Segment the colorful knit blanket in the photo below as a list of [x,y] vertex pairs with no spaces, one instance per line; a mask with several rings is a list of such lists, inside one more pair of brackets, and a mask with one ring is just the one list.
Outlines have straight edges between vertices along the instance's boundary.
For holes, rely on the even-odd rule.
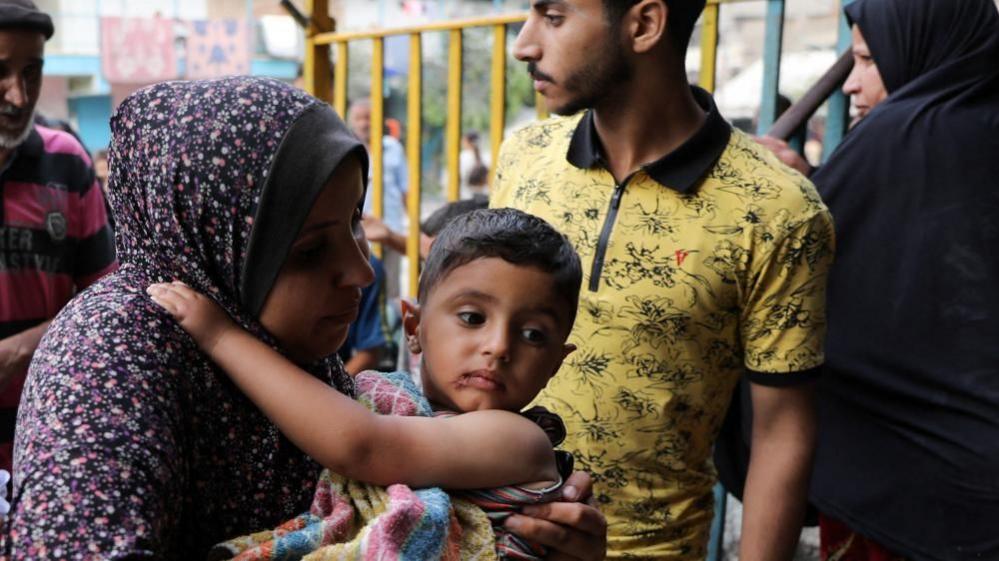
[[[403,485],[393,485],[386,488],[351,480],[324,470],[319,480],[310,510],[282,524],[276,528],[236,538],[217,545],[209,552],[208,560],[260,561],[395,560],[496,560],[495,539],[489,520],[482,510],[463,500],[449,498],[448,494],[437,488],[415,490]],[[359,401],[378,413],[415,416],[432,414],[428,403],[406,373],[365,373],[358,375],[355,381]]]

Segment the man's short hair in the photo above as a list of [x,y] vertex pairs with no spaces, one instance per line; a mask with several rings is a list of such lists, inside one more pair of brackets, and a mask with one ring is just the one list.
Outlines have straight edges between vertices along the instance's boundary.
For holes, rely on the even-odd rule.
[[501,209],[480,209],[460,215],[449,222],[438,235],[431,248],[420,278],[418,295],[420,302],[425,302],[431,290],[451,272],[461,266],[479,259],[495,257],[515,265],[533,267],[553,276],[556,292],[567,308],[570,329],[575,319],[582,276],[581,264],[578,255],[568,239],[544,220],[516,209],[505,208]]
[[36,31],[43,34],[47,41],[54,33],[53,21],[49,15],[39,10],[32,0],[0,0],[0,30],[9,30],[14,29]]
[[[685,53],[693,32],[694,27],[706,4],[706,0],[664,0],[668,10],[667,33],[674,47],[681,54]],[[615,27],[620,22],[626,12],[641,0],[603,0],[604,9],[607,20]]]

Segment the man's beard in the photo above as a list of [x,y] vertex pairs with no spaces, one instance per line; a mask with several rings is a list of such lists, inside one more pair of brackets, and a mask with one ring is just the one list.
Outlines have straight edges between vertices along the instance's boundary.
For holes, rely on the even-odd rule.
[[[563,81],[563,89],[572,97],[560,106],[549,105],[550,110],[557,115],[572,115],[582,110],[595,107],[617,86],[632,79],[633,70],[625,56],[624,51],[620,44],[611,42],[611,46],[604,56],[584,66]],[[536,66],[533,62],[528,64],[528,71],[533,75],[554,83],[553,79],[537,70]]]
[[17,109],[6,104],[0,105],[0,114],[11,116],[25,112],[29,113],[28,117],[22,130],[12,134],[5,131],[0,131],[0,149],[5,149],[10,150],[18,147],[25,141],[33,129],[35,113],[34,109],[29,111]]

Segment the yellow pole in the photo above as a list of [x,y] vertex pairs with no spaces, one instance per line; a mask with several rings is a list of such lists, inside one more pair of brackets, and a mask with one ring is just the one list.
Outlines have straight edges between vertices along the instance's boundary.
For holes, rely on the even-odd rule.
[[[383,90],[383,71],[384,67],[383,38],[374,38],[373,45],[371,67],[370,116],[370,127],[369,150],[371,170],[370,196],[372,204],[371,209],[374,216],[380,218],[384,217],[383,208],[384,186],[383,165],[384,107]],[[381,244],[374,244],[373,251],[377,257],[381,258],[383,253]]]
[[342,117],[346,118],[347,94],[348,72],[349,59],[348,44],[346,41],[340,41],[336,43],[336,55],[334,85],[333,98],[333,106],[337,113]]
[[701,46],[701,63],[699,77],[699,86],[712,93],[715,87],[718,34],[719,5],[714,3],[706,6],[703,12]]
[[406,144],[408,167],[408,190],[407,209],[409,221],[409,232],[407,238],[407,244],[409,295],[414,298],[417,293],[420,269],[420,222],[422,149],[421,151],[422,123],[422,42],[420,33],[412,33],[410,37],[410,53],[409,70]]
[[535,97],[536,113],[538,120],[544,120],[549,117],[549,113],[545,99],[539,92],[535,91]]
[[448,69],[448,79],[446,137],[447,187],[447,201],[457,201],[460,195],[459,174],[459,166],[461,123],[462,78],[462,33],[461,29],[450,30]]
[[322,100],[330,102],[331,88],[331,80],[329,64],[329,44],[318,43],[315,39],[317,35],[333,31],[333,21],[329,14],[328,0],[306,0],[306,11],[310,18],[310,26],[305,30],[306,36],[305,58],[303,66],[303,77],[305,90]]
[[420,33],[461,30],[473,27],[482,27],[500,24],[510,24],[526,21],[526,13],[522,12],[504,15],[474,18],[449,20],[430,23],[422,25],[338,33],[327,33],[319,35],[315,39],[317,43],[331,43],[343,40],[351,41],[396,35],[408,35],[412,33]]
[[506,25],[498,24],[493,27],[493,51],[492,56],[490,110],[491,162],[493,162],[492,169],[496,170],[500,147],[504,136],[505,128],[506,74]]

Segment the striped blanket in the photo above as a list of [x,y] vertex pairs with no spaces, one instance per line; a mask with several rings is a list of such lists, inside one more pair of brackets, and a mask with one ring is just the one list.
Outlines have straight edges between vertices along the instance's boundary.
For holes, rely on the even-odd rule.
[[[310,510],[276,528],[236,538],[217,545],[209,552],[208,560],[260,561],[395,560],[496,560],[495,539],[489,520],[482,510],[461,499],[452,499],[442,490],[435,488],[414,490],[404,485],[393,485],[386,488],[347,479],[324,470],[319,480]],[[359,401],[378,413],[406,415],[431,415],[431,410],[425,399],[406,374],[361,373],[355,380]]]

